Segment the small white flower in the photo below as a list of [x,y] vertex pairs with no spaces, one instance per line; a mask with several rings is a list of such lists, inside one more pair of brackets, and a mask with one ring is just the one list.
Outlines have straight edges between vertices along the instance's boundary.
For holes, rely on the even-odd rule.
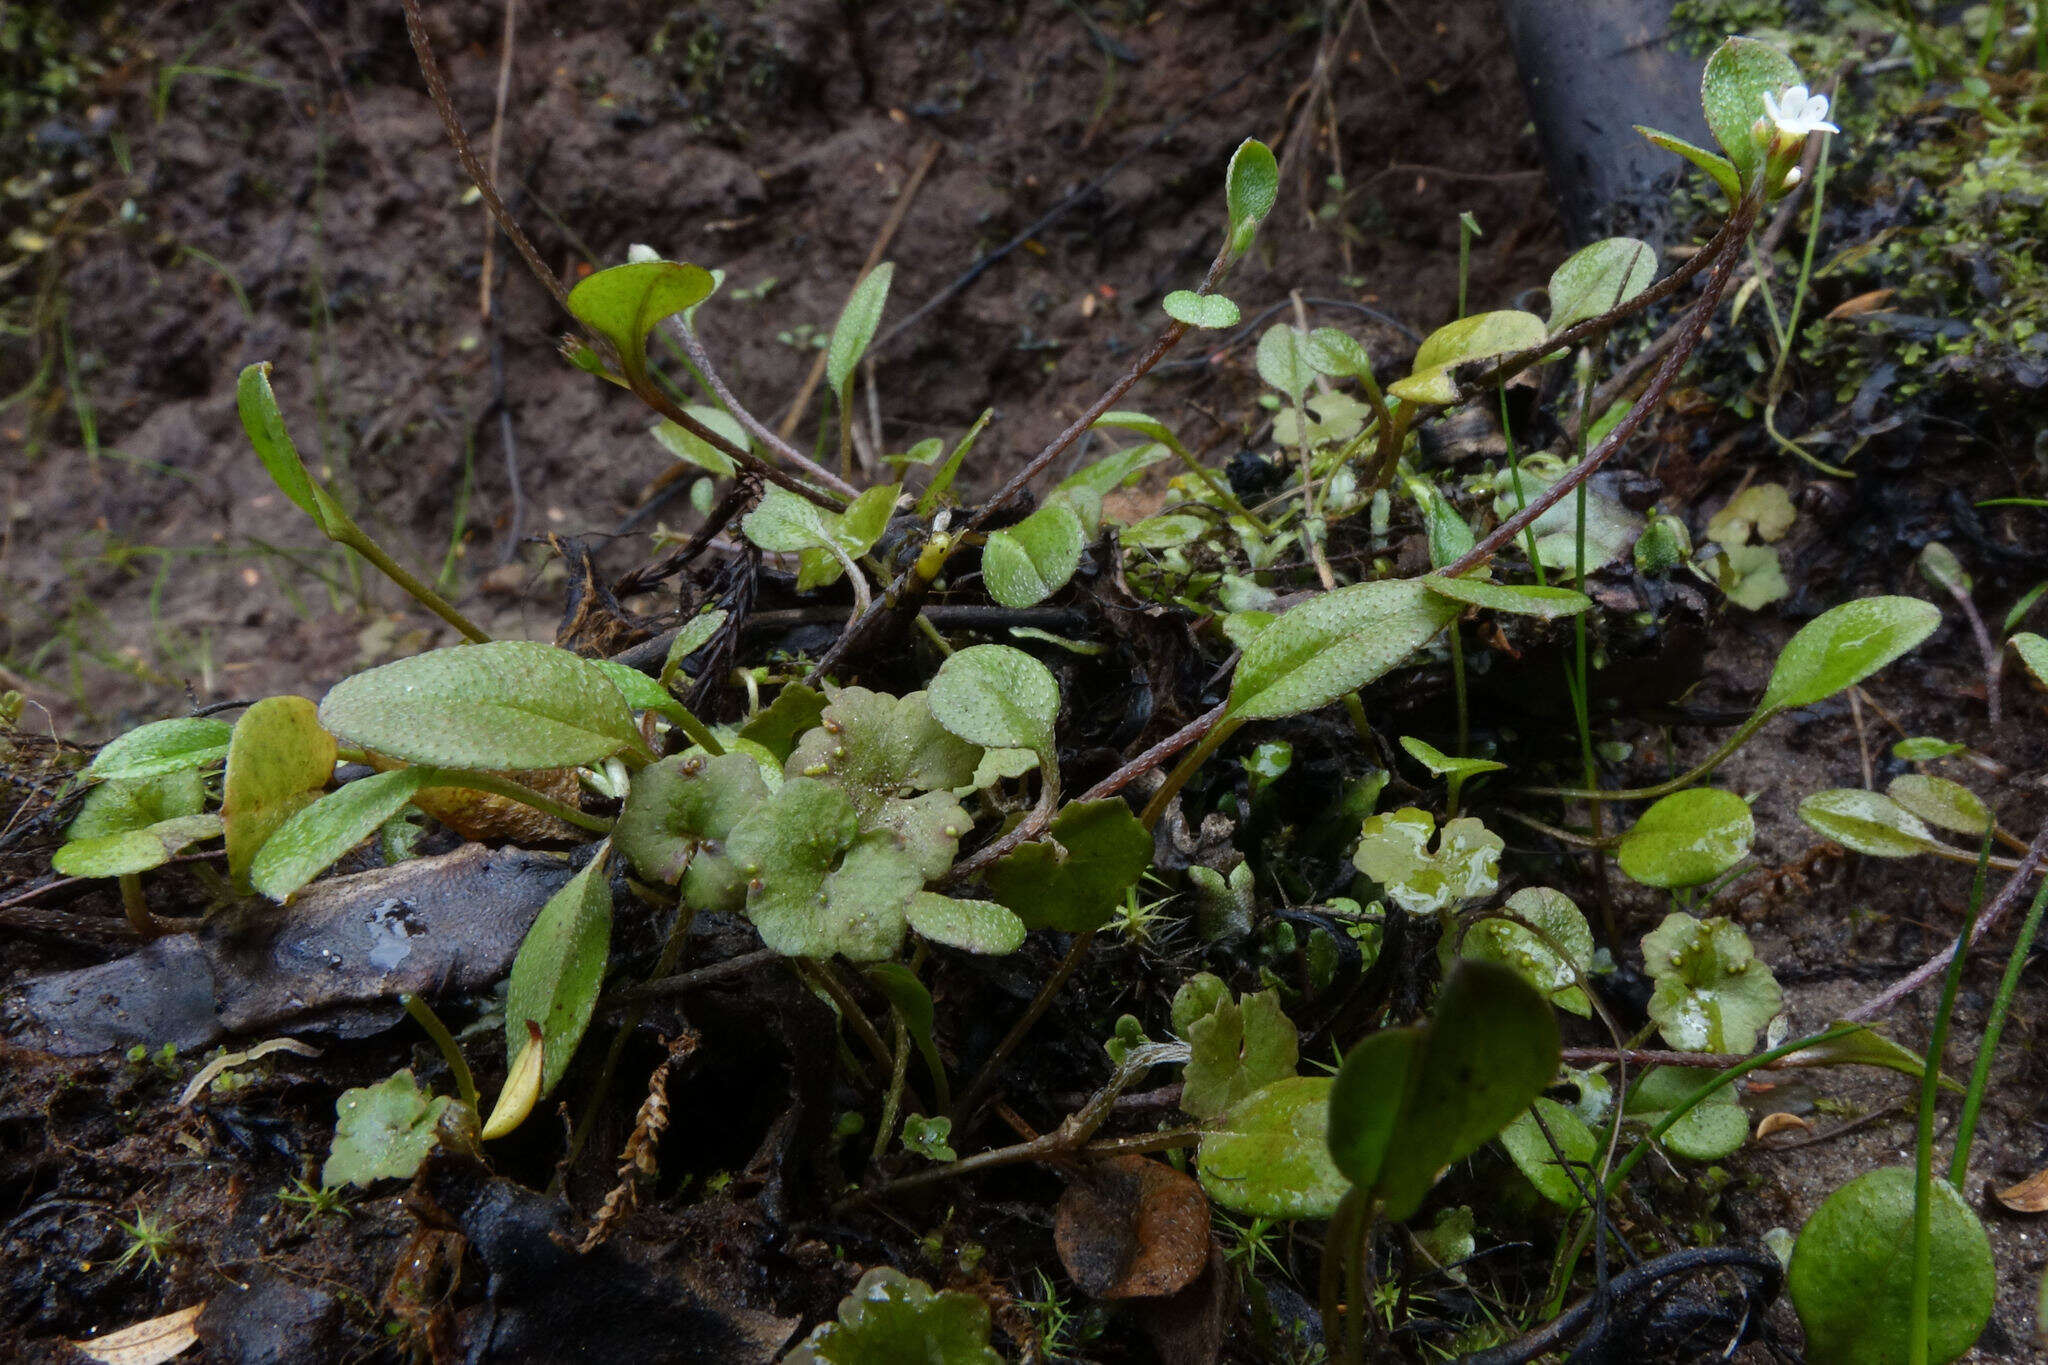
[[1777,97],[1765,92],[1763,99],[1765,111],[1781,134],[1802,137],[1817,132],[1839,133],[1839,128],[1827,120],[1829,101],[1825,95],[1811,94],[1805,84],[1794,84]]

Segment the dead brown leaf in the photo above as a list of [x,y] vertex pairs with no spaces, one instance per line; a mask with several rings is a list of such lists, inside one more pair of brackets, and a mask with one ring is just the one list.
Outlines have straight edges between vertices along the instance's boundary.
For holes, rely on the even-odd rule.
[[1995,1191],[1995,1196],[2002,1205],[2011,1210],[2022,1213],[2037,1213],[2048,1212],[2048,1169],[2044,1169],[2011,1186]]
[[104,1335],[70,1343],[83,1355],[104,1365],[159,1365],[188,1349],[199,1340],[194,1326],[207,1304],[202,1302]]
[[1093,1297],[1104,1299],[1158,1298],[1176,1293],[1196,1279],[1208,1260],[1210,1224],[1208,1202],[1196,1180],[1158,1161],[1133,1155],[1113,1158],[1088,1167],[1074,1178],[1056,1208],[1055,1238],[1061,1261],[1077,1285]]

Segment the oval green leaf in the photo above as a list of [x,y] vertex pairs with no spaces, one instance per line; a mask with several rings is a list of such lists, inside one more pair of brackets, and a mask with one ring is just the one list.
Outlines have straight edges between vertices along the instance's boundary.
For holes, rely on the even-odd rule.
[[533,642],[500,641],[435,650],[358,674],[331,689],[318,710],[326,729],[357,745],[402,761],[446,767],[510,771],[587,765],[643,743],[625,699],[605,673],[569,651]]
[[1655,280],[1656,252],[1646,242],[1624,236],[1597,241],[1570,256],[1551,276],[1548,287],[1550,310],[1547,326],[1552,335],[1585,319],[1605,314],[1639,295]]
[[893,274],[893,263],[882,261],[864,276],[851,292],[832,333],[827,354],[827,374],[832,394],[843,396],[857,365],[871,343],[881,320]]
[[1734,792],[1711,788],[1694,788],[1669,795],[1655,802],[1622,838],[1616,855],[1623,872],[1642,885],[1662,888],[1690,887],[1710,882],[1746,857],[1754,838],[1754,820],[1748,804]]
[[1689,160],[1706,172],[1722,190],[1732,204],[1741,199],[1741,186],[1735,167],[1725,158],[1681,138],[1637,125],[1634,129],[1654,145],[1662,149],[1673,152]]
[[1225,329],[1236,326],[1241,318],[1241,310],[1230,298],[1216,294],[1198,294],[1184,289],[1167,293],[1162,303],[1163,309],[1172,319],[1191,327],[1206,329]]
[[[1868,1172],[1840,1187],[1821,1204],[1801,1231],[1788,1269],[1787,1288],[1806,1334],[1806,1359],[1814,1365],[1907,1365],[1913,1272],[1914,1171],[1901,1165]],[[1998,1285],[1990,1242],[1975,1213],[1950,1183],[1937,1177],[1931,1184],[1932,1271],[1928,1307],[1928,1360],[1950,1361],[1969,1351],[1990,1320]]]
[[1941,614],[1931,603],[1902,596],[1881,596],[1851,601],[1826,611],[1797,631],[1778,658],[1758,709],[1781,710],[1811,705],[1864,680],[1922,643],[1940,624]]
[[2048,638],[2032,632],[2021,632],[2010,637],[2008,642],[2019,655],[2023,663],[2039,685],[2048,688]]
[[969,952],[1000,955],[1017,950],[1027,933],[1022,920],[1010,910],[993,902],[953,898],[930,892],[916,893],[906,914],[909,926],[924,938]]
[[1886,795],[1860,789],[1834,789],[1812,794],[1797,807],[1798,816],[1816,832],[1854,851],[1871,856],[1890,858],[1910,857],[1927,851],[1937,843],[1925,822]]
[[1150,865],[1154,840],[1123,800],[1113,799],[1064,805],[1048,827],[1049,842],[1024,843],[989,868],[986,879],[994,899],[1016,913],[1029,928],[1076,933],[1100,928]]
[[1753,135],[1754,124],[1766,117],[1764,95],[1775,96],[1794,84],[1803,84],[1797,65],[1775,46],[1753,39],[1734,35],[1722,43],[1709,58],[1702,77],[1702,103],[1707,124],[1745,185],[1751,181],[1763,163],[1764,153]]
[[338,748],[332,736],[318,724],[315,704],[298,696],[277,696],[258,701],[243,714],[233,731],[225,768],[222,813],[230,875],[239,883],[246,880],[251,863],[266,840],[294,813],[313,802],[332,777]]
[[1329,1099],[1330,1152],[1339,1170],[1384,1202],[1385,1216],[1399,1222],[1413,1215],[1442,1170],[1496,1136],[1556,1078],[1561,1039],[1553,1010],[1533,986],[1508,968],[1486,961],[1457,962],[1426,1024],[1372,1034],[1346,1056]]
[[1272,719],[1316,710],[1373,681],[1407,660],[1454,619],[1458,608],[1414,580],[1385,580],[1343,588],[1321,595],[1282,614],[1248,645],[1234,675],[1227,715],[1233,719]]
[[1564,618],[1589,610],[1593,604],[1589,596],[1571,589],[1534,585],[1496,583],[1484,579],[1430,574],[1420,580],[1431,592],[1458,602],[1503,612],[1549,620]]
[[1040,508],[1015,526],[991,533],[983,550],[982,563],[984,579],[991,595],[1004,606],[1019,608],[1035,605],[1067,585],[1079,563],[1085,540],[1080,518],[1071,508],[1059,503]]
[[428,768],[400,768],[352,781],[296,811],[272,832],[254,855],[249,870],[249,883],[259,893],[281,903],[394,817],[435,774]]
[[1299,400],[1315,380],[1315,372],[1308,360],[1305,336],[1290,323],[1274,323],[1262,335],[1256,348],[1256,367],[1262,380],[1290,400]]
[[1525,311],[1505,310],[1472,315],[1453,322],[1431,334],[1418,349],[1410,375],[1390,386],[1389,392],[1406,402],[1439,406],[1456,401],[1459,389],[1452,371],[1457,366],[1517,352],[1540,345],[1549,334],[1542,319]]
[[1049,668],[1022,651],[1005,645],[987,644],[961,649],[944,662],[928,687],[928,703],[935,719],[951,733],[965,741],[992,749],[1030,749],[1044,757],[1053,751],[1054,726],[1060,702],[1058,686]]
[[594,1010],[608,955],[612,913],[610,885],[606,873],[610,847],[602,844],[587,865],[545,904],[523,941],[510,972],[504,1010],[508,1057],[516,1058],[528,1044],[528,1020],[540,1025],[544,1050],[540,1097],[549,1094],[564,1074]]
[[1471,960],[1495,962],[1512,970],[1540,992],[1555,1007],[1590,1018],[1590,1003],[1580,983],[1592,970],[1596,944],[1584,915],[1564,893],[1548,887],[1527,887],[1513,893],[1502,910],[1476,922],[1458,945],[1458,956]]
[[1907,774],[1888,784],[1887,794],[1896,804],[1930,825],[1978,838],[1990,831],[1994,819],[1983,801],[1967,788],[1947,779],[1921,774]]
[[694,265],[665,261],[645,261],[625,264],[596,272],[579,282],[568,294],[566,305],[575,317],[613,342],[629,377],[644,372],[646,335],[659,321],[704,301],[717,286],[711,273]]
[[1245,139],[1233,153],[1226,175],[1226,200],[1230,218],[1232,252],[1240,255],[1250,247],[1260,226],[1276,202],[1279,177],[1278,163],[1271,149],[1257,139]]
[[[667,419],[661,419],[649,431],[662,447],[679,460],[703,469],[716,476],[731,477],[737,472],[731,457],[687,429]],[[706,405],[694,405],[684,408],[684,412],[740,450],[749,450],[749,438],[744,428],[724,410]]]
[[[1589,1186],[1594,1173],[1590,1168],[1598,1149],[1597,1138],[1573,1109],[1548,1098],[1539,1098],[1501,1132],[1501,1141],[1511,1160],[1546,1200],[1571,1210],[1584,1202],[1580,1190]],[[1560,1151],[1566,1164],[1560,1164]]]
[[81,775],[86,780],[136,780],[209,765],[227,756],[233,729],[228,723],[213,718],[181,718],[149,723],[123,734],[103,746]]

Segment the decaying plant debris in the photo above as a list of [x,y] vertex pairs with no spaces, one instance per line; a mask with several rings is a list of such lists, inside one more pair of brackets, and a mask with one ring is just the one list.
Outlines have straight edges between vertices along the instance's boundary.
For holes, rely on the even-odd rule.
[[[1645,129],[1704,178],[1698,240],[1678,254],[1620,236],[1565,253],[1502,308],[1470,293],[1471,219],[1458,224],[1456,313],[1405,341],[1299,292],[1255,315],[1234,296],[1302,177],[1334,60],[1372,16],[1323,13],[1302,117],[1279,143],[1237,142],[1146,342],[1023,458],[996,457],[1001,414],[896,439],[875,367],[904,311],[882,243],[848,288],[789,421],[771,423],[700,327],[738,293],[720,271],[643,247],[565,282],[450,95],[430,8],[403,0],[411,50],[493,237],[560,304],[561,360],[609,403],[640,405],[692,513],[656,546],[547,534],[564,610],[552,644],[487,628],[442,577],[417,575],[295,433],[300,377],[283,356],[242,367],[232,400],[274,510],[305,517],[351,573],[380,572],[448,634],[296,694],[194,706],[88,749],[49,739],[11,693],[2,932],[36,948],[6,985],[7,1330],[27,1357],[252,1359],[1101,1360],[1681,1359],[1802,1349],[1810,1360],[1949,1359],[2027,1331],[2009,1227],[2031,1209],[2013,1118],[2039,1079],[2009,1060],[2031,1023],[2023,975],[2044,907],[2045,509],[2033,313],[2013,302],[1944,357],[1852,332],[1886,302],[1845,284],[1874,258],[1920,260],[1889,206],[1872,230],[1825,197],[1845,76],[1973,115],[1947,195],[1966,250],[2035,191],[2048,66],[2038,34],[1849,20],[1827,38],[1727,37],[1707,56],[1700,98],[1714,149]],[[1164,367],[1197,348],[1243,381],[1232,412],[1174,409]],[[1872,952],[1862,904],[1879,872],[1927,888]],[[1770,1165],[1821,1143],[1844,1155],[1805,1189],[1773,1189]],[[1881,203],[1886,162],[1862,151],[1842,175]],[[1997,400],[1978,428],[1954,417],[1959,392]],[[1915,467],[1940,438],[1967,478]],[[1975,1200],[1988,1162],[2003,1205]]]

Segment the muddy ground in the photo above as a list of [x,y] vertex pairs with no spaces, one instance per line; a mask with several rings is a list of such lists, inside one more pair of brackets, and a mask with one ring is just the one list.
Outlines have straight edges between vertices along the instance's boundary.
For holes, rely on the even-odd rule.
[[[438,573],[493,634],[550,637],[563,595],[543,534],[586,536],[612,574],[647,556],[649,531],[694,523],[685,499],[645,500],[666,462],[637,407],[560,362],[552,302],[489,235],[420,82],[396,3],[102,7],[80,45],[99,59],[83,94],[12,157],[64,208],[29,225],[55,242],[0,278],[30,330],[0,348],[0,393],[30,392],[1,419],[0,682],[30,697],[30,723],[86,743],[196,703],[323,689],[342,674],[452,637],[378,581],[360,583],[269,485],[242,438],[232,394],[240,367],[265,359],[302,447],[404,559]],[[968,477],[985,488],[1079,412],[1151,334],[1163,293],[1192,283],[1216,248],[1223,163],[1240,138],[1338,126],[1290,155],[1279,209],[1231,291],[1253,317],[1296,290],[1380,313],[1331,310],[1392,358],[1454,310],[1459,212],[1479,219],[1469,286],[1476,306],[1510,306],[1564,254],[1492,0],[1361,7],[1336,50],[1327,110],[1301,123],[1318,44],[1298,6],[718,4],[520,7],[497,158],[516,212],[564,280],[642,243],[728,272],[700,324],[727,377],[772,422],[797,393],[846,290],[895,212],[892,326],[1064,203],[1070,207],[885,346],[874,375],[889,450],[996,413]],[[475,1315],[524,1299],[569,1306],[501,1324],[501,1358],[548,1359],[564,1340],[643,1352],[654,1301],[688,1303],[676,1350],[816,1322],[869,1264],[940,1228],[917,1274],[982,1285],[1018,1344],[1034,1267],[1060,1280],[1045,1224],[1053,1177],[1012,1172],[956,1206],[915,1207],[898,1226],[777,1227],[776,1107],[727,1113],[749,1068],[785,1064],[747,1030],[758,1001],[738,986],[692,1006],[712,1058],[672,1097],[704,1128],[664,1155],[669,1194],[738,1173],[730,1195],[662,1202],[597,1262],[548,1261],[547,1216],[459,1171],[432,1192],[477,1250],[452,1289],[432,1216],[391,1196],[314,1220],[276,1196],[324,1154],[336,1093],[408,1065],[447,1086],[436,1054],[395,1034],[266,1063],[230,1102],[176,1105],[193,1064],[0,1056],[0,1355],[66,1360],[61,1340],[214,1299],[211,1359],[367,1360],[425,1340],[396,1265]],[[1791,811],[1807,791],[1887,777],[1893,729],[1965,740],[1998,763],[2004,823],[2030,833],[2048,753],[2040,698],[2008,681],[2008,731],[1989,732],[1973,645],[1952,619],[1914,662],[1878,678],[1861,713],[1840,702],[1779,723],[1727,770],[1757,801],[1761,879],[1725,897],[1786,985],[1794,1033],[1825,1024],[1937,949],[1958,920],[1968,869],[1828,857]],[[1911,554],[1947,528],[1952,485],[1982,497],[2033,492],[2019,456],[1940,446],[1920,465],[1895,441],[1884,497],[1788,468],[1758,442],[1722,452],[1689,491],[1707,509],[1751,471],[1791,483],[1806,519],[1790,554],[1802,591],[1785,612],[1730,619],[1687,706],[1744,710],[1800,614],[1858,592],[1915,591]],[[1751,1091],[1753,1111],[1810,1114],[1824,1142],[1739,1156],[1710,1235],[1748,1237],[1799,1222],[1847,1173],[1903,1159],[1912,1141],[1907,1079],[1828,1071]],[[2009,1027],[1972,1183],[2007,1184],[2044,1166],[2042,988],[2030,978]],[[93,892],[0,920],[0,968],[12,979],[128,950],[112,895]],[[1256,389],[1246,347],[1148,379],[1130,403],[1226,438]],[[456,103],[481,146],[494,128],[502,5],[430,5]],[[2001,1273],[2001,1306],[1977,1358],[2027,1359],[2047,1232],[1984,1201]],[[2040,576],[2041,534],[2004,515],[1984,531],[2015,553],[1980,572],[1987,601],[2005,602]],[[1012,1012],[1055,955],[1042,947],[960,993]],[[2002,932],[1971,967],[1953,1056],[1972,1046],[2002,960]],[[138,1205],[179,1225],[163,1264],[115,1263]],[[0,900],[47,875],[48,840],[6,849]],[[1175,1359],[1126,1323],[1079,1359]],[[550,1132],[510,1158],[506,1173],[543,1187],[559,1144]],[[754,982],[788,1029],[816,1026],[801,992]],[[1146,987],[1096,986],[1076,1015],[1133,1009]],[[1891,1016],[1895,1036],[1922,1044],[1931,991]],[[1709,441],[1670,432],[1643,463],[1686,461]],[[1617,906],[1632,939],[1665,908],[1644,895]],[[1511,862],[1533,879],[1555,855],[1510,838]],[[609,1184],[596,1169],[569,1183],[585,1217]],[[204,903],[199,874],[171,873],[164,892]],[[661,1054],[643,1036],[620,1073],[641,1077]],[[1650,1222],[1691,1208],[1675,1174],[1670,1209],[1628,1211]],[[1097,1067],[1077,1040],[1054,1063]]]

